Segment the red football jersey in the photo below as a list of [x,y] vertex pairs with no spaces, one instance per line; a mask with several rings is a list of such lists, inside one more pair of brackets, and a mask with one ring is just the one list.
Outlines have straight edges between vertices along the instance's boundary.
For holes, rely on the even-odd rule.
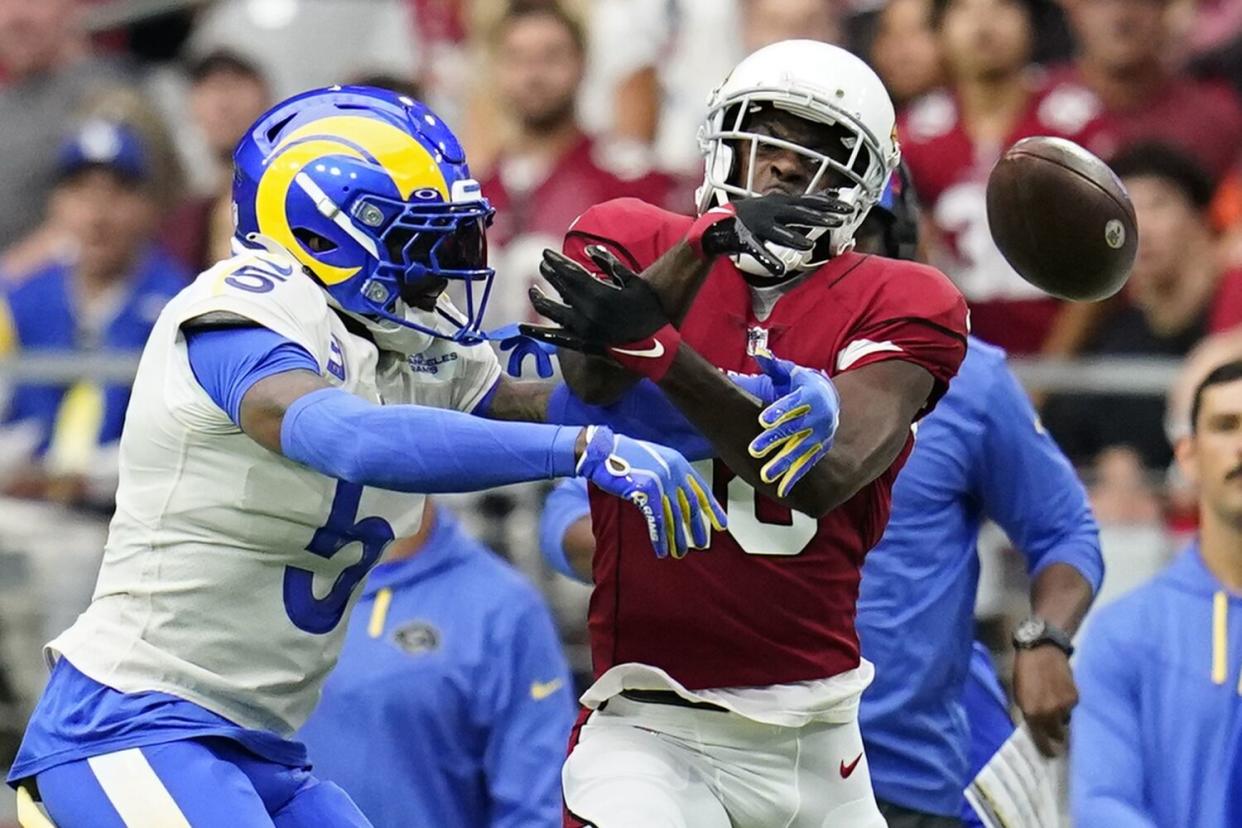
[[[591,491],[592,520],[597,544],[589,622],[595,676],[616,665],[633,661],[662,668],[689,689],[773,685],[830,677],[857,667],[861,658],[853,621],[863,555],[880,539],[889,517],[891,486],[911,447],[910,441],[892,466],[843,505],[818,521],[763,497],[719,461],[707,461],[716,495],[728,509],[729,531],[715,534],[708,550],[693,550],[682,560],[655,558],[639,511],[618,500]],[[711,270],[681,328],[684,341],[719,368],[751,374],[760,372],[749,351],[762,342],[776,355],[834,375],[887,359],[912,361],[933,375],[936,388],[927,410],[947,387],[965,354],[966,308],[962,296],[941,273],[924,265],[850,253],[828,262],[782,297],[764,322],[754,318],[750,289],[733,263],[722,257]],[[643,270],[684,237],[692,220],[630,198],[592,207],[572,226],[564,244],[566,254],[587,265],[584,246],[603,242],[634,269]]]
[[937,90],[914,101],[902,114],[897,126],[903,154],[927,219],[935,229],[930,247],[932,261],[952,278],[971,303],[973,333],[1018,355],[1039,351],[1060,304],[1021,278],[1006,261],[991,238],[986,215],[985,191],[988,174],[1005,149],[1022,138],[1045,134],[1079,141],[1098,111],[1092,94],[1078,87],[1050,86],[1035,77],[1025,109],[1003,142],[987,145],[976,143],[965,130],[957,97],[949,90]]

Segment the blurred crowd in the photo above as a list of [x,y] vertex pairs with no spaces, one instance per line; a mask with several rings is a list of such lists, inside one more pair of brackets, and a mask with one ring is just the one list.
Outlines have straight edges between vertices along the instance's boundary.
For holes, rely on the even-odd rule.
[[[1121,357],[1186,360],[1172,395],[1054,392],[1037,398],[1044,422],[1090,483],[1099,519],[1150,572],[1193,523],[1183,485],[1169,473],[1172,440],[1186,428],[1188,387],[1222,356],[1242,353],[1242,0],[563,0],[226,0],[140,4],[99,0],[0,0],[0,355],[66,351],[133,352],[140,348],[164,301],[229,248],[231,151],[243,131],[272,101],[309,87],[344,81],[386,86],[425,100],[456,130],[497,216],[489,235],[491,260],[499,275],[489,311],[493,325],[531,317],[526,297],[544,247],[556,247],[568,224],[589,205],[625,195],[689,212],[703,171],[696,135],[708,93],[743,55],[788,37],[846,44],[876,67],[897,103],[903,156],[922,203],[924,255],[953,278],[971,302],[975,334],[1025,358]],[[1061,303],[1028,286],[1006,263],[988,234],[984,191],[989,168],[1013,141],[1032,135],[1063,135],[1107,159],[1132,195],[1140,230],[1138,260],[1123,294],[1093,306]],[[115,450],[128,395],[125,383],[8,381],[0,374],[0,491],[4,498],[0,548],[34,542],[21,526],[107,514],[116,477]],[[525,495],[471,500],[471,524],[521,565],[524,546],[539,498]],[[992,596],[1003,595],[1004,573],[994,568]],[[15,693],[0,679],[0,704]]]

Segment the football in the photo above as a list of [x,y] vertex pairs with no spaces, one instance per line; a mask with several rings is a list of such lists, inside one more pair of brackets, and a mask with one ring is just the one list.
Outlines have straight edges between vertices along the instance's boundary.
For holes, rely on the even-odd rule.
[[1103,161],[1071,141],[1050,137],[1030,137],[1017,142],[1002,156],[990,173],[986,193],[987,217],[992,237],[1007,261],[1025,280],[1053,296],[1078,302],[1105,299],[1122,289],[1136,256],[1138,234],[1134,208],[1120,180]]

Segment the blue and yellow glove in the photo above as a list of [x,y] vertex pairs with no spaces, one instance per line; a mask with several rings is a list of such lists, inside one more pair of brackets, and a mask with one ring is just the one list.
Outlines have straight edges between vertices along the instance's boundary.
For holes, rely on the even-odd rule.
[[784,498],[793,487],[831,448],[839,422],[840,398],[830,378],[821,371],[801,367],[787,360],[777,358],[767,351],[758,351],[754,357],[766,375],[771,378],[776,399],[761,412],[758,419],[764,430],[749,444],[749,453],[756,458],[764,458],[776,452],[760,469],[761,479],[768,484],[777,483],[777,495]]
[[674,558],[682,558],[690,548],[705,548],[709,545],[711,529],[723,532],[727,520],[724,510],[711,493],[710,485],[695,471],[681,454],[666,447],[617,435],[604,426],[589,426],[586,446],[575,472],[608,493],[629,501],[643,513],[657,557],[666,558],[671,551]]

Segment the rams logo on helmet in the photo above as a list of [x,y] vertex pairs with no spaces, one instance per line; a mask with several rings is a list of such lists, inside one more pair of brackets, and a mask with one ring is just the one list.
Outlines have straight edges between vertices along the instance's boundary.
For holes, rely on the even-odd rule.
[[[462,340],[477,338],[493,272],[486,264],[485,230],[494,213],[470,175],[458,139],[428,108],[406,97],[368,87],[336,87],[304,93],[276,106],[255,124],[235,152],[234,198],[237,212],[237,235],[244,241],[260,234],[286,249],[312,273],[339,308],[369,318],[394,322],[433,335]],[[464,314],[436,298],[450,279],[464,284]]]

